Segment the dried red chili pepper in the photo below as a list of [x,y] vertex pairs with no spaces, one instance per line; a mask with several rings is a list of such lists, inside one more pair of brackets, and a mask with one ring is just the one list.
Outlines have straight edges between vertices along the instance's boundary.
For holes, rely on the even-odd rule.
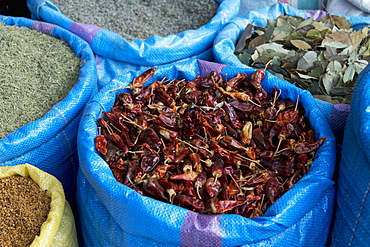
[[221,200],[215,203],[214,204],[215,211],[213,213],[221,214],[234,209],[234,208],[242,205],[246,203],[247,201],[229,200]]
[[163,188],[156,179],[152,178],[148,178],[143,181],[143,187],[144,191],[148,193],[158,199],[165,200],[167,200],[167,197],[165,196],[165,192]]
[[221,185],[220,181],[217,180],[213,177],[209,177],[206,182],[205,184],[205,188],[207,192],[210,197],[214,197],[217,196],[220,191]]
[[98,152],[104,155],[106,155],[108,150],[107,150],[106,146],[107,148],[107,141],[104,135],[98,135],[95,139],[95,147]]
[[225,102],[224,101],[223,108],[227,114],[229,118],[231,124],[233,128],[238,129],[240,129],[242,126],[236,113],[233,107],[229,104]]
[[250,83],[257,89],[259,89],[263,86],[261,86],[261,81],[265,78],[266,74],[264,71],[264,70],[259,69],[253,73],[251,77]]
[[179,180],[190,181],[195,182],[198,176],[198,173],[194,171],[189,171],[191,172],[187,172],[182,174],[172,175],[170,178],[170,179],[175,180]]
[[129,89],[134,90],[136,88],[140,88],[142,86],[155,74],[156,68],[152,68],[147,70],[138,76],[134,78],[130,85],[131,88]]
[[318,139],[316,142],[311,144],[306,142],[299,142],[293,145],[293,150],[298,154],[302,154],[309,153],[319,148],[323,143],[326,139],[326,137],[325,137]]
[[181,202],[185,204],[193,207],[199,212],[203,212],[205,208],[203,201],[199,199],[194,198],[189,196],[183,195],[178,195],[174,197],[179,200]]

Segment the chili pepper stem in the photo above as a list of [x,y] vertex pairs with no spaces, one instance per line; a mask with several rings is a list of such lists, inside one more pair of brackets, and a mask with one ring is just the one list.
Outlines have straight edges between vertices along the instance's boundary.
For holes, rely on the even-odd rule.
[[275,158],[276,157],[280,147],[282,141],[285,140],[285,137],[281,135],[278,136],[279,141],[278,145],[274,153],[273,158]]
[[130,153],[137,154],[144,153],[144,151],[127,151]]
[[239,154],[236,154],[236,156],[237,156],[251,162],[258,163],[259,165],[260,161],[258,160],[256,160],[250,159]]
[[279,89],[279,93],[277,95],[277,91],[274,92],[274,98],[272,104],[271,102],[272,107],[275,107],[276,102],[279,97],[280,97],[281,93],[281,89]]
[[212,165],[212,161],[209,159],[205,160],[199,160],[204,163],[206,163],[204,164],[208,167],[211,167]]
[[261,209],[262,208],[265,196],[265,194],[262,194],[261,202],[260,206],[261,204],[260,211]]
[[213,187],[217,181],[217,179],[221,177],[222,175],[223,174],[219,171],[214,171],[212,174],[214,177],[215,178],[212,184]]
[[173,200],[177,193],[176,193],[174,189],[170,188],[172,189],[168,189],[167,192],[169,195],[169,200],[170,204],[173,204]]
[[282,105],[279,105],[278,109],[276,113],[277,116],[280,111],[285,109],[286,108]]
[[141,133],[141,132],[140,130],[134,142],[134,145],[136,145]]
[[241,188],[235,179],[232,175],[233,174],[229,174],[232,179],[236,185],[239,190],[240,193],[242,193],[242,189]]
[[297,95],[297,98],[295,107],[294,111],[297,111],[298,107],[299,99],[299,95]]
[[134,122],[125,116],[126,115],[121,114],[122,117],[126,119],[122,120],[125,122],[131,123],[129,124],[132,124],[140,129],[146,129],[144,128],[136,123],[137,122]]
[[109,92],[113,92],[117,91],[121,89],[128,89],[133,90],[134,88],[132,84],[129,85],[131,86],[122,87],[115,89],[109,91]]
[[121,130],[114,125],[113,123],[109,123],[116,131],[120,132]]
[[213,202],[210,203],[210,208],[213,214],[216,214],[217,212],[217,210]]
[[273,60],[274,59],[272,59],[268,61],[265,66],[264,70],[266,70],[269,65]]
[[199,189],[200,187],[201,189],[202,185],[200,181],[196,181],[194,185],[194,186],[196,189],[197,194],[200,200],[201,199],[202,201],[202,197],[200,196]]

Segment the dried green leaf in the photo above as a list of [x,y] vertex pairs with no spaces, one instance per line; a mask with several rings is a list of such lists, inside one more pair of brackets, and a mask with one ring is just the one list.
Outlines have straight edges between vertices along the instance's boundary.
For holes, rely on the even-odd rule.
[[300,40],[290,40],[291,44],[297,48],[303,50],[313,49],[312,48],[307,42]]
[[313,22],[313,18],[308,18],[306,19],[297,26],[297,30],[298,29],[311,24]]
[[329,24],[337,26],[340,29],[349,29],[351,25],[351,22],[346,18],[342,16],[334,15],[327,14],[327,15],[322,18],[321,18],[320,22],[322,22],[326,24]]
[[353,89],[352,87],[337,87],[332,89],[332,93],[335,95],[339,95],[343,96],[348,95],[352,93]]
[[308,77],[309,76],[316,78],[318,80],[325,71],[325,69],[323,67],[319,66],[318,66],[312,70],[308,73]]
[[251,54],[247,52],[243,52],[238,55],[238,59],[244,64],[249,65],[250,63],[251,58]]
[[357,74],[360,74],[363,69],[366,69],[364,68],[368,65],[368,61],[364,60],[356,60],[358,61],[354,61],[353,63],[355,67],[355,70]]
[[318,79],[312,76],[307,75],[299,73],[300,72],[297,72],[298,76],[302,79],[309,79],[307,80],[314,79]]
[[269,43],[263,44],[261,45],[256,48],[259,53],[263,53],[265,51],[269,49],[283,54],[287,54],[291,51],[284,48],[283,45],[272,42],[273,43]]
[[294,30],[289,26],[278,26],[276,27],[275,27],[272,35],[270,40],[273,41],[284,40],[285,36],[286,36]]
[[331,72],[327,72],[323,74],[321,82],[325,90],[326,94],[330,95],[331,93],[332,88],[334,88],[337,84],[339,80],[339,75],[336,74]]
[[368,37],[369,28],[370,27],[366,26],[364,27],[358,31],[350,33],[350,43],[356,45],[360,45],[363,39],[367,37]]
[[344,44],[349,44],[350,42],[350,34],[347,32],[336,32],[327,35],[322,42],[322,43],[331,42],[338,42]]
[[322,40],[322,36],[320,32],[319,31],[315,29],[313,29],[309,30],[306,34],[306,37],[318,39],[316,40]]
[[279,78],[280,79],[285,80],[284,76],[282,74],[278,73],[273,73],[274,75],[275,76]]
[[288,24],[292,26],[293,27],[298,27],[301,23],[305,21],[305,19],[301,17],[295,16],[288,16],[287,20]]
[[311,92],[310,93],[314,95],[317,94],[322,94],[322,92],[318,82],[316,81],[312,83],[308,86],[307,90]]
[[337,54],[340,55],[344,55],[348,56],[349,55],[355,50],[355,46],[353,45],[351,45],[349,46],[339,53]]
[[312,22],[311,25],[312,25],[316,28],[315,29],[319,31],[319,32],[323,31],[327,32],[325,31],[330,30],[329,28],[322,23],[320,22]]
[[251,36],[252,38],[252,34],[253,26],[255,25],[249,24],[248,24],[238,41],[235,47],[235,52],[241,52],[246,46],[246,42]]
[[327,71],[332,73],[339,74],[341,72],[342,68],[342,64],[340,62],[336,61],[331,61],[328,65],[326,69],[327,69]]
[[258,36],[256,37],[250,41],[248,45],[248,49],[255,48],[261,45],[266,43],[266,38],[263,36]]
[[343,82],[346,83],[353,80],[356,70],[355,66],[356,65],[352,64],[348,66],[344,73],[343,78]]
[[317,53],[313,51],[309,51],[298,61],[297,68],[297,69],[305,71],[308,71],[314,66],[314,62],[317,61]]
[[318,55],[318,59],[317,57],[318,61],[326,61],[325,54],[324,56],[324,51],[321,51]]
[[338,42],[323,42],[322,45],[324,47],[332,47],[338,49],[346,48],[352,44],[345,44]]
[[276,20],[276,25],[275,25],[276,27],[287,26],[289,25],[288,20],[287,22],[288,16],[279,16]]
[[313,97],[321,100],[327,102],[334,104],[338,104],[342,102],[343,98],[341,101],[330,96],[326,95],[320,95],[316,94],[314,95],[313,96]]
[[359,60],[359,57],[357,51],[352,51],[354,52],[350,53],[350,55],[348,59],[349,62],[351,62]]

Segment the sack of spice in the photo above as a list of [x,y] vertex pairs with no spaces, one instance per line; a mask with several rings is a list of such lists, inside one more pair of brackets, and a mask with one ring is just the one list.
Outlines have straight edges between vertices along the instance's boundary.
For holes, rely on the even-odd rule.
[[[262,88],[272,96],[275,87],[281,90],[281,94],[277,97],[299,103],[303,107],[306,116],[315,135],[315,139],[326,137],[327,139],[317,151],[309,172],[305,175],[269,207],[263,216],[250,219],[236,214],[203,214],[141,195],[139,189],[133,189],[117,181],[122,177],[118,169],[125,169],[125,163],[111,168],[95,149],[95,141],[99,133],[98,122],[104,127],[104,121],[97,121],[100,117],[112,108],[118,94],[128,92],[129,84],[144,71],[123,74],[101,89],[87,105],[79,129],[78,147],[80,162],[78,181],[77,199],[84,244],[88,246],[98,246],[102,245],[113,246],[131,245],[142,246],[148,245],[153,246],[282,246],[290,245],[299,246],[325,246],[328,238],[333,210],[334,196],[334,183],[332,179],[336,160],[335,139],[328,123],[310,94],[268,73],[261,83]],[[157,67],[155,73],[135,80],[139,84],[148,80],[145,85],[153,85],[159,81],[167,80],[176,83],[192,80],[198,76],[206,77],[213,71],[222,76],[224,80],[235,77],[238,73],[246,73],[250,77],[257,69],[236,67],[196,59]],[[98,142],[99,151],[109,147]],[[115,154],[114,149],[109,157],[120,156],[120,151]],[[157,160],[151,155],[143,155],[148,159]],[[113,125],[110,133],[118,133]],[[130,119],[122,118],[123,122],[131,122]],[[131,104],[132,110],[138,110]],[[117,109],[125,108],[117,105]],[[170,138],[164,134],[163,138]],[[164,101],[168,98],[163,96]]]
[[[237,66],[265,67],[276,75],[289,81],[300,87],[309,90],[315,97],[320,108],[326,116],[339,143],[342,141],[345,122],[350,110],[350,97],[357,75],[367,64],[368,57],[367,52],[368,46],[367,37],[369,18],[354,16],[347,16],[330,14],[320,10],[300,10],[285,4],[275,4],[258,10],[252,11],[242,16],[233,18],[219,33],[215,39],[214,52],[216,62]],[[249,44],[255,47],[254,55],[250,56],[246,53],[237,51],[246,50],[239,41],[243,36],[253,38],[252,34],[264,34],[252,41],[248,40]],[[280,36],[286,42],[272,41],[263,41],[263,37],[267,35],[269,31],[274,30],[274,40],[278,40]],[[291,21],[295,29],[283,24]],[[331,20],[337,20],[336,25],[330,24]],[[277,24],[273,30],[273,23]],[[260,49],[266,51],[259,53]],[[266,28],[268,24],[272,28]]]
[[63,184],[67,199],[71,204],[75,201],[76,181],[78,165],[77,146],[77,131],[82,112],[86,103],[97,89],[97,77],[94,56],[88,44],[77,36],[55,25],[24,18],[0,16],[1,42],[0,50],[1,54],[0,111],[1,115],[0,124],[0,166],[9,166],[18,164],[29,163],[58,178]]
[[[238,14],[240,1],[229,0],[181,1],[174,3],[170,1],[126,1],[122,3],[115,1],[104,2],[98,1],[87,2],[81,6],[82,2],[70,1],[60,1],[56,4],[45,0],[41,1],[29,0],[28,5],[34,19],[45,21],[62,27],[76,34],[88,42],[96,56],[99,79],[99,86],[103,86],[119,75],[132,70],[134,71],[170,63],[193,57],[209,61],[213,61],[212,47],[213,41],[217,33],[227,21]],[[202,20],[203,25],[198,22]],[[204,20],[208,16],[209,20]]]
[[370,67],[368,66],[363,70],[359,76],[353,92],[351,103],[351,111],[348,117],[347,123],[345,128],[341,159],[338,171],[337,199],[337,203],[332,234],[331,246],[367,246],[370,240],[370,203],[369,199],[370,185],[370,161],[369,156],[370,134],[369,130],[370,120],[370,115],[369,110],[370,100],[368,96],[370,92],[369,82],[370,78]]
[[[2,213],[11,212],[10,216],[1,215],[2,218],[1,223],[4,228],[2,228],[1,246],[30,246],[34,247],[41,246],[53,246],[74,247],[78,246],[76,230],[74,218],[71,208],[65,198],[64,190],[62,185],[58,179],[30,164],[20,164],[18,165],[0,167],[0,180],[9,179],[13,177],[19,176],[23,178],[31,178],[41,191],[34,189],[30,183],[24,180],[20,181],[14,181],[10,180],[4,183],[5,188],[2,187],[0,196],[2,209]],[[49,211],[46,218],[40,227],[35,219],[41,217],[40,214],[34,215],[40,208],[42,196],[29,195],[30,191],[37,193],[46,192],[46,196],[51,199],[44,204],[48,204]],[[21,197],[15,197],[14,193],[26,193]],[[7,205],[5,202],[9,202],[17,203],[16,205],[12,204]],[[12,234],[12,236],[5,236],[5,234]],[[13,239],[17,236],[22,239]],[[18,184],[14,188],[12,184]],[[35,201],[37,197],[40,202]],[[23,190],[19,190],[20,185]],[[27,229],[22,229],[22,227],[27,227]],[[30,228],[35,228],[32,232]],[[32,244],[27,244],[30,240]]]

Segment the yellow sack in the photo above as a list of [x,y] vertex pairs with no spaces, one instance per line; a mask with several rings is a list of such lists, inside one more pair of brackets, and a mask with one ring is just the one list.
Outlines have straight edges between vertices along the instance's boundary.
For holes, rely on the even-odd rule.
[[73,214],[69,204],[66,200],[63,187],[60,181],[55,177],[29,164],[21,164],[23,165],[8,166],[0,167],[0,178],[10,177],[15,175],[28,176],[44,190],[47,190],[47,196],[51,197],[50,211],[47,220],[42,224],[39,236],[36,236],[30,247],[73,247],[78,246],[76,228]]

